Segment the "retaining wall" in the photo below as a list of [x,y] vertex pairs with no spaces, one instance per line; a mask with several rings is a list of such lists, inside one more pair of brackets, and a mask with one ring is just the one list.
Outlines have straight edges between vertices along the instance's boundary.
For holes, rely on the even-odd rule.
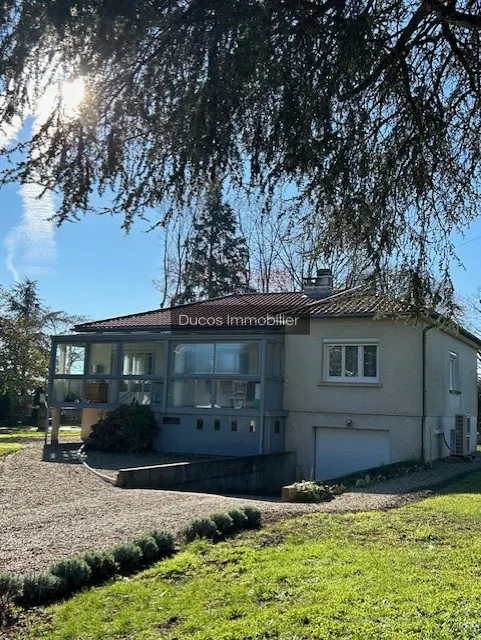
[[116,486],[131,489],[145,488],[150,489],[164,489],[247,495],[280,495],[282,486],[289,484],[295,480],[296,462],[296,452],[283,452],[280,453],[195,461],[126,469],[121,469],[118,474]]

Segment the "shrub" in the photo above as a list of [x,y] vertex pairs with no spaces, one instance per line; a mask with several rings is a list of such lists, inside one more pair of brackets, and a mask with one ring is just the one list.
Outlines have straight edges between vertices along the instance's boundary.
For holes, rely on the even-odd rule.
[[90,584],[99,584],[111,578],[118,571],[118,567],[111,550],[105,549],[93,549],[84,554],[83,558],[89,567],[91,572],[90,579]]
[[228,512],[228,516],[229,515],[233,521],[233,532],[237,532],[247,528],[248,520],[247,516],[246,516],[245,512],[239,509],[233,509]]
[[185,531],[185,535],[188,541],[192,541],[196,538],[204,538],[213,540],[218,535],[218,531],[215,523],[208,517],[194,518],[188,527]]
[[154,414],[150,406],[134,403],[130,405],[122,405],[109,412],[105,418],[92,426],[92,431],[89,438],[88,447],[104,451],[131,453],[137,453],[154,450],[154,441],[157,425]]
[[159,549],[157,544],[154,538],[150,534],[146,533],[134,538],[133,543],[141,549],[144,564],[149,564],[156,561],[159,557]]
[[115,562],[118,564],[120,572],[125,573],[129,573],[141,567],[143,562],[143,558],[141,549],[137,545],[132,542],[124,542],[116,545],[112,548],[112,552]]
[[245,528],[252,529],[257,529],[261,527],[261,516],[262,518],[261,512],[257,507],[247,506],[242,509],[246,516],[247,520],[247,527]]
[[210,519],[214,522],[219,534],[224,537],[234,532],[234,523],[232,517],[227,513],[215,513],[210,515]]
[[2,572],[0,574],[0,627],[9,624],[12,619],[14,600],[20,595],[22,587],[22,581],[20,576],[14,573]]
[[50,573],[64,581],[66,593],[73,593],[89,583],[91,575],[91,569],[85,560],[80,557],[71,557],[60,560],[50,567]]
[[35,572],[31,571],[24,574],[23,579],[22,592],[18,599],[19,604],[25,607],[29,607],[51,603],[62,595],[66,593],[66,588],[64,580],[54,575],[49,571],[41,571]]
[[174,538],[173,534],[170,531],[158,530],[155,529],[148,532],[147,533],[153,537],[158,547],[159,551],[159,558],[167,557],[172,555],[175,551]]

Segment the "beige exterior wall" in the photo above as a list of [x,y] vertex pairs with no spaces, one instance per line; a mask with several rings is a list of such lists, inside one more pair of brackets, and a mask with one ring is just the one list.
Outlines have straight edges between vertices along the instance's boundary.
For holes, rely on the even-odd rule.
[[81,415],[81,437],[83,441],[88,438],[91,432],[92,425],[96,424],[100,418],[101,410],[93,408],[83,408]]
[[[477,388],[476,384],[477,368],[476,346],[461,338],[436,328],[426,331],[426,418],[425,437],[426,459],[433,460],[451,454],[446,444],[450,444],[450,432],[454,425],[454,418],[456,414],[466,414],[471,416],[471,441],[473,450],[476,450]],[[459,374],[459,393],[450,392],[449,357],[451,352],[458,354]]]
[[[313,476],[315,452],[315,427],[335,427],[342,429],[347,427],[346,421],[352,420],[351,428],[389,430],[391,443],[390,462],[419,457],[421,453],[422,377],[422,327],[410,325],[403,321],[377,320],[370,318],[344,319],[312,319],[310,336],[286,335],[285,408],[289,410],[286,426],[286,450],[296,450],[298,455],[298,476],[306,478]],[[361,341],[367,338],[378,340],[379,356],[379,384],[339,383],[324,382],[324,339],[357,339]]]

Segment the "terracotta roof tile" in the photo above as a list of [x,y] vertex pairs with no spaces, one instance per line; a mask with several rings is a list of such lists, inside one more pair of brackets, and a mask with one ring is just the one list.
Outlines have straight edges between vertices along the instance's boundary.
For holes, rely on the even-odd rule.
[[191,326],[201,318],[215,318],[217,328],[227,324],[227,317],[238,315],[256,317],[293,312],[314,316],[377,315],[394,315],[405,314],[409,312],[406,304],[384,295],[365,292],[353,289],[342,292],[337,292],[330,297],[315,301],[302,292],[235,294],[228,296],[166,309],[157,309],[141,313],[79,324],[75,327],[76,331],[158,330],[172,327]]

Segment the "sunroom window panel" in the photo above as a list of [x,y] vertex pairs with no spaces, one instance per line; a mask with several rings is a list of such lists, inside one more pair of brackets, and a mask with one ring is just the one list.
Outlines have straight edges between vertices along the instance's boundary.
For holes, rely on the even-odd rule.
[[60,403],[71,404],[85,401],[84,400],[84,387],[83,380],[67,379],[57,379],[53,381],[52,400],[53,403]]
[[103,343],[94,343],[89,345],[89,373],[96,374],[111,374],[115,372],[116,368],[117,348],[117,344]]
[[216,392],[215,407],[220,408],[245,409],[258,409],[260,405],[260,381],[255,381],[222,379],[216,381]]
[[210,374],[214,372],[214,343],[175,343],[173,349],[173,373],[187,375],[206,374]]
[[153,371],[154,349],[153,344],[147,343],[124,343],[123,368],[123,375],[152,375]]
[[152,382],[149,380],[120,380],[119,401],[122,404],[132,404],[134,401],[141,405],[147,405],[151,404],[151,400]]
[[216,373],[223,374],[241,374],[254,375],[258,374],[259,366],[259,344],[256,342],[241,342],[237,343],[232,342],[228,343],[216,343],[216,363],[215,367]]
[[172,379],[169,381],[168,396],[168,405],[175,407],[185,407],[208,408],[212,408],[212,380],[196,379]]
[[61,375],[84,375],[85,357],[86,350],[85,345],[71,344],[58,344],[56,348],[56,360],[55,373]]

